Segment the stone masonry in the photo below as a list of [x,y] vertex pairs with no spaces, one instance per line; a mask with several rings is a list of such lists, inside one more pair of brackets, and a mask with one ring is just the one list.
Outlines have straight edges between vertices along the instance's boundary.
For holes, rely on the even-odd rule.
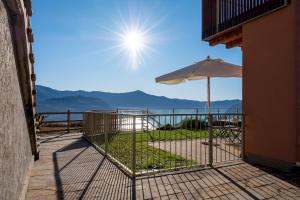
[[26,181],[29,175],[31,163],[33,162],[33,155],[38,156],[34,123],[35,106],[34,85],[35,76],[33,70],[33,57],[31,43],[34,39],[30,28],[31,0],[0,0],[0,200],[11,200],[24,198],[26,191]]

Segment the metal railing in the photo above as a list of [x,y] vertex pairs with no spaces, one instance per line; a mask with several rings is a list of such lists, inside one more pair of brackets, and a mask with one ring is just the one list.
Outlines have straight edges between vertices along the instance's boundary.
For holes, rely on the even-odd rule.
[[243,120],[244,118],[242,114],[143,114],[124,114],[116,113],[84,112],[83,135],[102,152],[123,168],[130,175],[134,177],[140,175],[194,167],[199,166],[209,166],[215,163],[237,160],[243,158]]
[[[75,131],[82,131],[82,126],[83,112],[75,112],[69,110],[65,112],[41,112],[37,113],[36,121],[37,121],[40,133],[58,132],[62,131],[66,132]],[[141,108],[134,109],[130,108],[126,109],[122,108],[116,108],[118,109],[97,110],[93,110],[93,112],[112,113],[126,114],[145,115],[149,114],[149,118],[151,118],[151,115],[162,113],[173,114],[179,114],[183,113],[194,114],[207,113],[207,108],[179,108],[157,109],[148,108],[140,109]],[[231,113],[241,113],[241,110],[238,108],[224,108],[214,107],[216,108],[211,108],[212,112],[219,113],[227,113],[229,109]],[[143,125],[145,128],[150,125],[150,126],[159,127],[160,125],[158,121],[154,118],[150,119],[148,124],[144,123]]]
[[69,110],[65,112],[43,112],[37,113],[36,120],[37,121],[40,133],[44,133],[55,132],[64,131],[69,133],[71,131],[78,131],[82,130],[83,116],[83,112],[72,112]]
[[[204,108],[195,107],[195,108],[174,107],[173,107],[161,109],[153,108],[144,108],[128,109],[118,108],[114,110],[116,113],[125,114],[141,114],[139,115],[146,114],[194,114],[203,114],[208,113],[208,109],[206,107]],[[234,107],[227,106],[229,107],[210,107],[211,113],[215,113],[219,114],[224,113],[242,113],[242,109],[238,106]]]
[[213,36],[219,33],[237,26],[247,22],[255,18],[269,13],[289,4],[289,0],[202,0],[202,36],[203,40],[207,40]]

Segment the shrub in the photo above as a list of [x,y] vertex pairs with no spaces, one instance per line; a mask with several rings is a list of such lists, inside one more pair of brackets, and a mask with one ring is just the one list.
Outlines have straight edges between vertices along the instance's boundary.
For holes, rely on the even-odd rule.
[[[182,129],[193,130],[207,130],[208,128],[208,123],[206,120],[194,119],[186,119],[181,121],[180,126]],[[214,119],[212,122],[212,126],[216,127],[217,126],[225,127],[227,126],[231,126],[242,127],[242,125],[241,121],[234,122],[227,120],[220,120]]]
[[181,122],[181,128],[189,130],[206,130],[208,127],[208,125],[206,121],[202,121],[198,119],[186,119],[182,121]]
[[166,124],[162,126],[156,129],[159,130],[173,130],[178,129],[178,127],[174,127],[174,126],[170,124]]

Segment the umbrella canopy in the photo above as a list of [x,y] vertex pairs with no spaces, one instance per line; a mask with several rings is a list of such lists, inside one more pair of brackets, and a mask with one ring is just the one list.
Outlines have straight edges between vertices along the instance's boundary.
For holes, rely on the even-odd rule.
[[222,59],[211,59],[209,56],[208,58],[204,60],[183,68],[175,71],[156,78],[156,82],[158,83],[167,84],[176,84],[190,80],[199,80],[206,79],[209,77],[242,77],[242,67],[240,66],[224,62]]
[[204,60],[183,68],[175,71],[156,78],[156,83],[169,84],[178,84],[186,81],[193,80],[200,80],[207,79],[208,106],[208,110],[210,114],[210,77],[224,77],[222,78],[230,77],[238,77],[236,78],[242,77],[242,67],[240,66],[225,62],[221,59],[212,59],[208,57]]

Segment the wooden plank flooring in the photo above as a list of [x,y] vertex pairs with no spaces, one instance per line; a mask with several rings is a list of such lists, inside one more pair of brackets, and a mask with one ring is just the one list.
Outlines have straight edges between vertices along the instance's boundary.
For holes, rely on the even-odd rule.
[[[116,199],[131,199],[132,184],[132,180],[108,160],[86,141],[82,137],[82,133],[58,134],[54,134],[41,136],[41,148],[40,159],[34,163],[28,188],[26,199],[39,199],[43,200],[62,199],[101,199],[105,200]],[[244,163],[234,163],[231,165],[223,166],[212,169],[207,169],[178,173],[159,175],[148,177],[140,177],[136,179],[136,195],[137,199],[300,199],[300,188],[265,171],[251,165]]]

